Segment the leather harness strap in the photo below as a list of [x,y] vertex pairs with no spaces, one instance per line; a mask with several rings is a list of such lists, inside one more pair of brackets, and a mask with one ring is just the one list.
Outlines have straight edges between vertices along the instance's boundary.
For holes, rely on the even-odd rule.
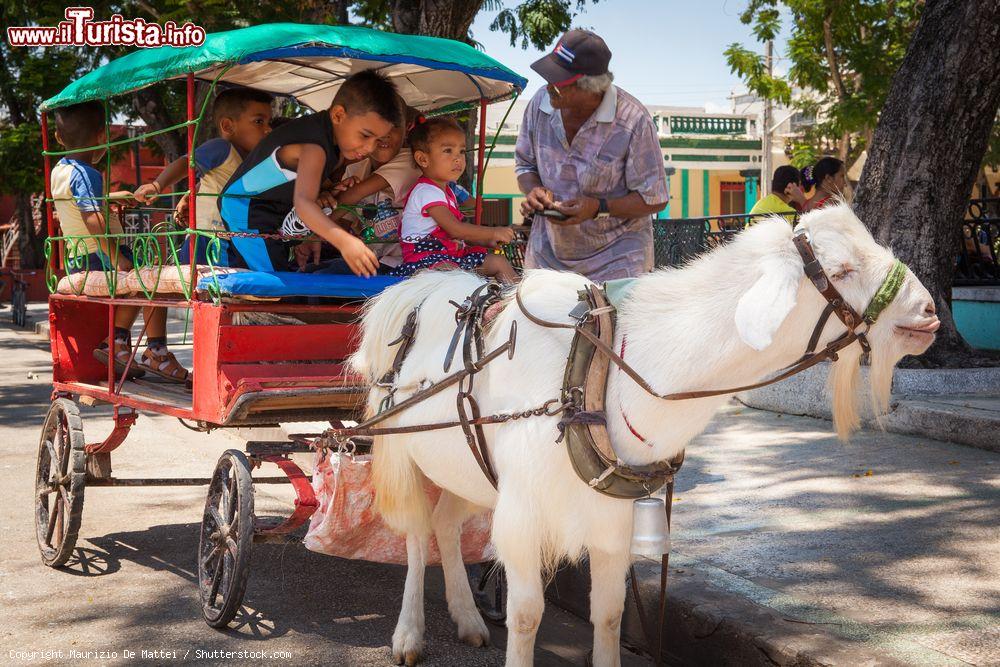
[[620,369],[649,394],[657,398],[674,401],[709,397],[741,392],[766,386],[788,378],[826,360],[836,360],[838,352],[858,339],[859,335],[852,331],[847,332],[827,345],[824,349],[817,353],[808,355],[772,378],[758,383],[725,389],[707,390],[661,394],[651,387],[645,379],[608,345],[591,332],[577,325],[549,321],[539,318],[526,309],[518,291],[516,302],[527,318],[535,324],[548,328],[574,329],[582,336],[588,340]]
[[[505,297],[498,284],[482,285],[461,305],[455,303],[457,326],[444,363],[446,373],[463,335],[463,368],[424,388],[394,405],[395,382],[416,332],[417,309],[410,313],[399,338],[391,344],[400,344],[391,368],[376,385],[390,390],[378,413],[355,427],[328,429],[325,434],[334,444],[354,436],[370,436],[421,432],[461,426],[471,451],[484,474],[496,488],[497,479],[489,458],[482,426],[535,416],[564,415],[560,422],[561,439],[571,432],[567,445],[578,474],[595,490],[617,497],[641,497],[670,482],[683,461],[683,451],[672,461],[661,461],[643,466],[628,466],[619,460],[607,435],[604,399],[609,363],[614,364],[653,397],[675,401],[731,394],[774,384],[828,359],[837,360],[837,353],[857,340],[868,354],[867,331],[855,331],[862,324],[870,326],[898,292],[905,277],[906,266],[897,260],[862,317],[846,302],[825,273],[804,233],[796,233],[792,239],[803,261],[804,272],[828,303],[816,324],[803,358],[767,380],[744,386],[722,389],[660,394],[612,348],[615,311],[600,288],[592,284],[581,295],[581,301],[569,315],[579,321],[575,324],[548,321],[529,312],[522,300],[519,287],[514,300],[527,319],[540,327],[575,330],[564,380],[562,396],[534,409],[483,416],[472,393],[474,374],[504,353],[513,358],[516,338],[516,321],[512,322],[509,339],[490,353],[483,355],[483,321],[485,312],[495,310]],[[458,421],[384,428],[374,426],[454,384],[460,385],[457,399]],[[816,353],[813,352],[832,313],[849,329]],[[575,447],[576,439],[585,443],[586,447]]]

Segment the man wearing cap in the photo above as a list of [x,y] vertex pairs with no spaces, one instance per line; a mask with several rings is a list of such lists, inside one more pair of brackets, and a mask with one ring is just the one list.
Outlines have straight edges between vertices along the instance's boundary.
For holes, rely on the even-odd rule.
[[[638,100],[612,84],[613,74],[607,69],[612,54],[602,38],[587,30],[570,30],[558,42],[553,51],[530,66],[549,83],[529,101],[516,145],[515,169],[521,191],[527,196],[521,213],[534,219],[525,261],[526,268],[546,268],[578,272],[596,282],[639,275],[653,268],[652,215],[665,208],[668,198],[666,178],[656,130],[650,114]],[[566,216],[563,221],[539,213],[551,208]]]

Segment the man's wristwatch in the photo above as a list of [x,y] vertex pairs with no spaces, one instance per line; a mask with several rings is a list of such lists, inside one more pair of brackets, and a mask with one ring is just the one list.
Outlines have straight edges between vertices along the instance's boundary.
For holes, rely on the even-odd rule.
[[597,214],[595,215],[595,219],[600,220],[606,219],[610,217],[610,213],[607,200],[604,198],[599,198],[598,200],[599,206]]

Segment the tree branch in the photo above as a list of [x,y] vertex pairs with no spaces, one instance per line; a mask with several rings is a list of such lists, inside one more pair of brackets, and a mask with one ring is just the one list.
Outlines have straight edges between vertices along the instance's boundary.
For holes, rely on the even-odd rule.
[[840,71],[838,59],[834,48],[832,30],[832,20],[833,12],[831,8],[824,17],[823,24],[823,32],[826,55],[833,83],[840,101],[844,101],[847,97],[847,94]]

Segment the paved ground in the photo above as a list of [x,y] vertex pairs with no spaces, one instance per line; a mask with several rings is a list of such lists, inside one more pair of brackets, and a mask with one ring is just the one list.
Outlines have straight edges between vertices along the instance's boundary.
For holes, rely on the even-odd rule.
[[690,448],[676,490],[671,574],[679,584],[686,576],[702,578],[715,587],[778,612],[784,618],[802,622],[803,632],[820,629],[853,641],[860,650],[881,651],[904,662],[918,665],[1000,664],[1000,454],[915,437],[866,431],[844,445],[832,437],[830,422],[731,406]]
[[[673,646],[686,664],[876,664],[865,657],[879,655],[912,665],[1000,665],[1000,456],[996,453],[910,436],[864,431],[847,444],[837,442],[827,421],[752,410],[733,405],[691,446],[677,485],[670,577],[675,608],[696,617],[682,647]],[[30,337],[1,329],[0,352],[4,369],[0,390],[7,406],[0,416],[0,468],[9,500],[0,511],[0,588],[5,613],[0,616],[0,647],[20,649],[257,649],[292,652],[292,662],[364,665],[387,664],[403,569],[331,559],[291,546],[258,549],[241,626],[226,635],[209,630],[200,620],[192,571],[197,527],[203,500],[202,490],[88,490],[81,547],[88,564],[75,563],[68,573],[50,571],[38,565],[30,517],[31,473],[38,426],[47,403],[48,356]],[[116,462],[116,476],[156,473],[206,475],[220,451],[234,444],[223,435],[192,436],[171,419],[144,418]],[[436,571],[428,590],[429,665],[502,664],[498,649],[471,650],[454,641]],[[549,609],[538,664],[579,663],[589,643],[589,627],[573,616]],[[108,423],[87,419],[86,429],[100,437]],[[726,628],[735,642],[718,654]],[[837,639],[837,647],[813,641],[820,634]],[[626,653],[627,665],[642,661]]]
[[[390,640],[402,591],[405,568],[342,560],[312,553],[297,545],[256,545],[245,607],[234,630],[222,633],[208,628],[201,619],[195,579],[195,553],[205,488],[87,489],[79,550],[67,569],[52,570],[40,565],[32,520],[33,467],[41,422],[48,406],[51,377],[45,340],[10,328],[7,312],[0,311],[0,401],[0,471],[4,500],[0,512],[0,664],[27,664],[21,652],[63,651],[63,660],[47,661],[40,652],[29,662],[70,664],[70,651],[117,651],[117,658],[83,661],[87,664],[124,663],[124,651],[165,650],[192,661],[199,651],[266,651],[271,661],[298,664],[351,665],[391,665]],[[174,419],[143,416],[113,460],[115,476],[209,476],[221,451],[241,444],[226,434],[201,435],[188,432]],[[427,591],[427,665],[502,665],[503,630],[494,628],[493,647],[476,650],[457,641],[445,606],[440,569],[430,568]],[[553,606],[546,613],[538,648],[540,665],[582,664],[592,638],[589,624]],[[89,442],[102,438],[110,428],[109,410],[86,409],[83,425]],[[276,486],[257,487],[258,510],[290,507]],[[650,663],[626,652],[625,664],[633,667]],[[147,662],[172,662],[171,656]]]

